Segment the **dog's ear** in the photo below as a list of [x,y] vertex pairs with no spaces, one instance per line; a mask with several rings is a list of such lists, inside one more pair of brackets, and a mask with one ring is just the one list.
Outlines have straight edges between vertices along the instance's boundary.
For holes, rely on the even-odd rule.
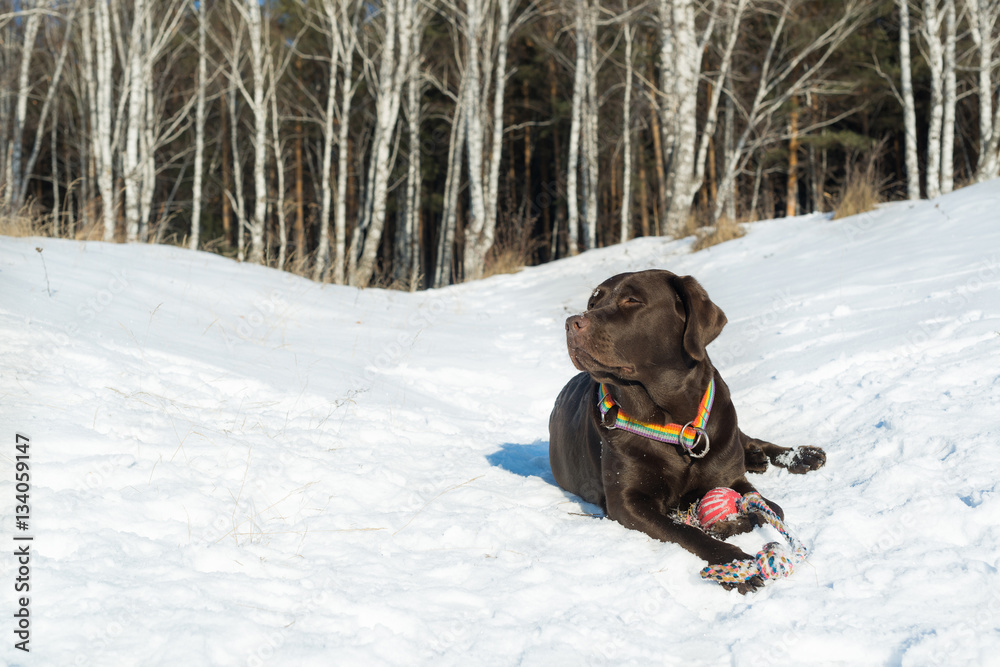
[[685,351],[696,361],[703,361],[706,357],[706,348],[721,332],[727,321],[724,312],[710,300],[705,290],[696,279],[690,276],[674,276],[670,282],[683,303],[686,313],[686,319],[683,340]]

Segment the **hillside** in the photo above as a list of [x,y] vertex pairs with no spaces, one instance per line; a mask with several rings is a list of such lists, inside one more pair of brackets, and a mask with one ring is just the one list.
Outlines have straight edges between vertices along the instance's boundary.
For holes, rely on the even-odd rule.
[[[819,214],[752,224],[743,238],[692,255],[689,240],[646,238],[505,276],[418,294],[319,285],[277,271],[173,247],[0,237],[0,413],[4,427],[1,523],[7,536],[31,534],[31,656],[12,649],[11,589],[7,591],[0,663],[63,665],[228,665],[935,664],[988,664],[1000,652],[1000,494],[1000,223],[1000,180],[927,202],[888,204],[875,212],[834,222]],[[812,550],[794,576],[745,597],[702,581],[695,556],[588,514],[595,509],[554,487],[547,461],[547,418],[555,395],[575,372],[565,352],[563,320],[584,307],[592,287],[614,273],[656,267],[697,276],[730,321],[709,352],[731,388],[744,431],[785,445],[810,444],[827,449],[827,467],[803,477],[772,469],[752,481],[783,507],[791,528]],[[15,432],[30,436],[30,529],[14,530]],[[8,556],[0,566],[5,587],[15,580],[15,562]],[[757,533],[738,538],[748,551],[770,538]]]

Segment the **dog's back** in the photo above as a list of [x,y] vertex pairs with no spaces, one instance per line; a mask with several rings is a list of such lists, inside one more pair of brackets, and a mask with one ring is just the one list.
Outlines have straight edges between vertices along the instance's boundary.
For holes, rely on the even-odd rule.
[[549,429],[549,456],[551,468],[559,487],[607,510],[601,477],[601,438],[594,422],[593,412],[597,399],[595,383],[588,374],[582,372],[569,381],[558,396],[550,416]]

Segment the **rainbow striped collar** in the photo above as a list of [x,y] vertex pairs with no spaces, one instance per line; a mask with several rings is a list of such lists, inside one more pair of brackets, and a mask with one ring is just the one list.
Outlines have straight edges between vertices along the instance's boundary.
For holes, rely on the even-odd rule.
[[[657,441],[680,446],[693,458],[702,458],[708,453],[710,446],[709,437],[705,430],[715,395],[714,376],[710,381],[699,406],[696,418],[684,425],[670,423],[663,425],[639,421],[625,414],[615,402],[608,391],[604,383],[599,383],[598,396],[603,425],[610,429],[619,429]],[[700,441],[704,441],[704,449],[697,453],[693,451]],[[609,421],[608,413],[615,409],[614,419]]]

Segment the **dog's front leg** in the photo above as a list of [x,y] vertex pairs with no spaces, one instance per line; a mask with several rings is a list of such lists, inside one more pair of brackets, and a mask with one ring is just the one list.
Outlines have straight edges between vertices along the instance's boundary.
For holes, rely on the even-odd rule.
[[801,474],[815,470],[823,466],[826,461],[826,454],[821,448],[810,446],[801,446],[793,448],[782,447],[769,442],[748,436],[740,431],[740,438],[744,448],[745,466],[748,472],[762,473],[767,469],[768,461],[775,466],[786,468],[790,473]]
[[[630,529],[641,531],[658,540],[675,543],[712,565],[729,563],[734,561],[753,559],[738,547],[712,537],[696,527],[679,522],[662,513],[657,502],[649,496],[634,491],[608,497],[608,516]],[[756,590],[765,584],[762,578],[756,576],[742,583],[721,583],[728,590],[734,589],[743,594]]]
[[661,541],[676,543],[711,564],[720,564],[751,557],[737,547],[712,537],[699,528],[679,522],[663,513],[660,503],[653,498],[635,490],[630,490],[615,497],[608,495],[608,516],[630,529],[637,530]]

